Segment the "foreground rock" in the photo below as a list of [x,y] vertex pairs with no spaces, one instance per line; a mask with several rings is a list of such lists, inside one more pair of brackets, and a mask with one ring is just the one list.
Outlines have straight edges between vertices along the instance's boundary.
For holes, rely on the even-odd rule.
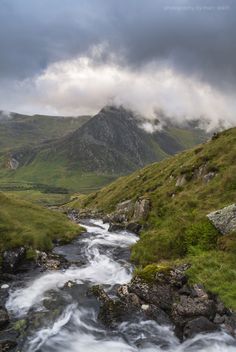
[[226,235],[236,231],[236,204],[232,204],[232,205],[226,207],[222,209],[212,212],[207,215],[208,218],[211,222],[221,233],[221,234]]
[[196,334],[204,332],[204,333],[208,333],[213,332],[219,329],[219,326],[215,324],[210,321],[205,317],[203,316],[201,316],[188,322],[186,324],[184,328],[183,333],[184,338],[191,338],[195,336]]
[[216,331],[223,327],[232,335],[235,335],[236,323],[236,316],[230,311],[213,295],[205,291],[201,285],[197,285],[189,286],[186,271],[189,265],[183,265],[173,268],[161,268],[157,270],[152,280],[147,280],[139,276],[134,277],[129,284],[119,286],[117,290],[117,298],[111,299],[101,287],[97,286],[92,289],[93,293],[98,299],[100,303],[100,308],[99,319],[108,327],[113,328],[119,323],[135,316],[144,319],[151,319],[156,321],[160,324],[169,325],[173,325],[177,336],[182,340],[193,337],[197,334]]
[[0,308],[0,329],[2,329],[6,327],[8,325],[9,321],[9,316],[7,310],[4,308]]
[[3,272],[8,273],[16,273],[20,265],[24,260],[26,251],[24,247],[21,247],[19,248],[5,251],[3,254],[3,261],[2,265],[3,269]]

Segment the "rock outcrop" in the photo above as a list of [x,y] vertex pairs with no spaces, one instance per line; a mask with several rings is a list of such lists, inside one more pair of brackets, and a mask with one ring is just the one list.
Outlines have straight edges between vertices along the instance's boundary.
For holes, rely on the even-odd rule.
[[226,207],[222,209],[209,213],[207,216],[210,221],[216,228],[218,230],[222,233],[220,234],[226,235],[236,231],[236,204],[232,204],[232,205]]
[[172,268],[157,271],[153,280],[148,281],[139,276],[135,276],[129,284],[122,285],[117,288],[117,296],[115,299],[110,297],[100,286],[96,286],[92,289],[93,293],[98,299],[100,303],[100,308],[99,319],[107,326],[113,328],[119,323],[126,320],[127,317],[133,316],[137,316],[142,319],[151,319],[156,321],[160,324],[169,325],[173,325],[177,336],[181,340],[193,337],[199,333],[206,333],[218,330],[223,326],[230,334],[234,335],[236,330],[236,318],[230,310],[226,309],[223,303],[215,296],[209,293],[200,285],[189,286],[186,271],[189,267],[187,264]]
[[142,228],[141,223],[147,219],[151,208],[150,198],[142,197],[137,200],[138,201],[127,200],[118,204],[115,211],[112,213],[103,217],[104,222],[109,222],[110,226],[109,231],[116,231],[126,229],[137,234],[139,233]]
[[8,250],[3,253],[3,264],[2,262],[3,271],[6,273],[15,273],[18,269],[19,264],[24,260],[26,251],[24,247],[19,247],[19,248],[11,250]]

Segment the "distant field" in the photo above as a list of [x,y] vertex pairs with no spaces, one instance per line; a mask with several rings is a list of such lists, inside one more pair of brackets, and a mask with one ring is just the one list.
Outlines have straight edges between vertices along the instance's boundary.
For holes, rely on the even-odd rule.
[[14,198],[19,198],[35,203],[39,204],[43,206],[47,206],[60,205],[66,203],[70,200],[70,195],[68,194],[45,193],[43,193],[37,190],[26,190],[24,191],[9,191],[5,192],[6,195],[11,197]]
[[78,192],[86,194],[93,192],[103,187],[116,179],[116,175],[111,175],[88,173],[82,173],[78,170],[66,171],[63,167],[58,164],[50,165],[50,163],[45,162],[45,164],[39,164],[34,167],[29,169],[25,168],[19,169],[17,174],[11,170],[0,170],[0,191],[20,191],[32,189],[42,191],[40,192],[55,193],[71,193]]

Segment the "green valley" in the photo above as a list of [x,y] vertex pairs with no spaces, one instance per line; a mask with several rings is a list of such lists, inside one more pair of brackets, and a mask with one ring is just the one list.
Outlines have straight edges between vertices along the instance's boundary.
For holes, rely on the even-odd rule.
[[[43,132],[46,128],[47,120],[49,124],[47,138],[58,137],[54,141],[47,140],[31,146],[23,145],[19,148],[14,148],[0,155],[0,191],[3,184],[8,183],[17,184],[26,183],[35,184],[35,189],[39,183],[53,187],[65,188],[70,192],[77,192],[88,193],[101,188],[121,175],[125,175],[142,167],[149,163],[162,160],[169,156],[206,140],[207,136],[203,130],[191,126],[181,127],[169,123],[164,128],[153,133],[149,133],[140,127],[140,122],[132,111],[127,110],[122,107],[107,106],[92,118],[84,117],[72,118],[58,118],[58,122],[53,118],[39,116],[15,119],[19,125],[21,120],[28,124],[32,120],[41,138]],[[58,124],[56,129],[54,121]],[[64,127],[68,121],[68,127]],[[35,135],[31,134],[31,140]]]

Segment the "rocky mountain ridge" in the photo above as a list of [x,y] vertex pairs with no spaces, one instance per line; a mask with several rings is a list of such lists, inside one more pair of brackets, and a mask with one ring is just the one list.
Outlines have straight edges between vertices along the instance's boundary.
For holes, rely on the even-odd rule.
[[44,141],[32,147],[24,146],[20,148],[11,150],[2,160],[2,167],[0,171],[0,176],[19,182],[23,179],[27,181],[50,184],[57,182],[57,186],[66,187],[71,179],[78,185],[77,191],[81,189],[81,179],[85,174],[96,175],[96,182],[91,179],[93,185],[99,185],[98,178],[100,177],[103,184],[112,178],[128,173],[155,161],[159,161],[173,154],[181,151],[206,139],[207,135],[201,130],[191,126],[183,128],[172,125],[150,134],[140,127],[140,121],[133,112],[122,107],[107,106],[77,129],[54,141]]

